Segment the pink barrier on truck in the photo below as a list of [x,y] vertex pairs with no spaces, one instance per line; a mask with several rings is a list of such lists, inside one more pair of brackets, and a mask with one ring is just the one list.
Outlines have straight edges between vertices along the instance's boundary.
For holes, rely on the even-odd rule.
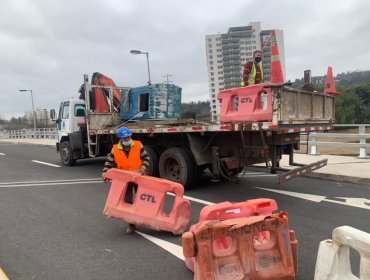
[[222,91],[218,94],[218,98],[221,105],[221,109],[220,118],[221,122],[230,123],[248,122],[271,121],[272,119],[272,93],[271,88],[264,88],[264,84],[257,84],[255,85],[237,88],[232,88]]

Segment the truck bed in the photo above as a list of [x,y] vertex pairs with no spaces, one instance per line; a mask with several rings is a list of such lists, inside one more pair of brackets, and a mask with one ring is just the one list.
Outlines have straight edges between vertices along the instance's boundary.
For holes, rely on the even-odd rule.
[[224,131],[236,131],[242,129],[245,131],[256,131],[260,130],[271,131],[275,131],[278,133],[303,132],[312,131],[331,130],[335,119],[335,97],[324,93],[314,92],[283,86],[277,86],[269,92],[272,107],[270,121],[254,121],[234,123],[220,123],[200,122],[195,120],[187,119],[172,119],[150,120],[127,121],[121,120],[119,112],[98,113],[92,112],[87,112],[89,131],[90,134],[114,134],[119,127],[124,126],[128,126],[136,133],[168,133],[191,132]]
[[308,126],[320,123],[321,124],[330,124],[334,122],[335,118],[335,97],[331,95],[323,93],[301,90],[288,87],[283,87],[279,97],[277,97],[277,103],[274,109],[273,123],[280,126],[285,125],[292,125],[303,124]]

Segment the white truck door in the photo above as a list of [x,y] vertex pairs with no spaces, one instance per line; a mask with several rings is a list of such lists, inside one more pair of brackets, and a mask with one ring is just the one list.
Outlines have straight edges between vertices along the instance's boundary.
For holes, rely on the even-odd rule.
[[85,105],[82,100],[76,100],[70,99],[72,100],[62,102],[59,111],[58,136],[59,142],[63,136],[67,137],[69,133],[79,131],[79,126],[85,122]]
[[62,138],[62,137],[67,136],[70,131],[69,125],[70,121],[69,119],[70,113],[70,101],[65,101],[61,103],[59,111],[58,124],[58,137],[59,143]]

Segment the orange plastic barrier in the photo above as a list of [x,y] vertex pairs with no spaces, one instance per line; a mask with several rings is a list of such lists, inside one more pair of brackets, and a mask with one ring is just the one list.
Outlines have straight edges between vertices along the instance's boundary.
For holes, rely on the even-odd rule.
[[340,93],[336,92],[336,89],[334,80],[332,71],[332,67],[329,66],[327,71],[327,75],[326,79],[324,92],[331,95],[336,96],[336,95],[340,95]]
[[[112,183],[105,207],[103,213],[109,217],[113,217],[121,219],[129,223],[157,230],[169,231],[177,235],[184,232],[189,222],[191,211],[189,201],[183,198],[184,189],[182,185],[177,183],[166,180],[148,176],[143,176],[133,172],[119,170],[117,169],[109,169],[105,177],[111,179]],[[125,197],[129,184],[134,184],[137,188],[135,198],[132,203],[125,202]],[[172,209],[168,214],[164,212],[165,200],[167,192],[175,195]]]
[[[272,199],[262,198],[257,199],[253,199],[238,203],[224,202],[213,205],[203,207],[200,213],[199,218],[199,222],[210,220],[223,220],[247,217],[253,216],[266,215],[270,215],[278,209],[276,201]],[[254,242],[264,242],[269,239],[269,232],[261,232],[254,237]],[[213,244],[217,249],[227,248],[229,240],[225,238],[219,240]],[[187,268],[194,272],[194,258],[189,258],[185,257],[185,264]],[[190,231],[195,230],[197,225],[193,225],[190,227]]]
[[[258,216],[220,221],[206,221],[199,223],[193,231],[185,232],[182,237],[183,249],[184,256],[189,257],[195,257],[195,261],[194,280],[204,279],[215,280],[241,279],[258,280],[267,279],[282,280],[295,279],[296,275],[296,260],[293,256],[296,252],[292,251],[288,222],[287,213],[282,212],[269,216]],[[255,234],[269,230],[270,234],[269,242],[258,244],[253,242]],[[231,240],[228,248],[219,249],[215,248],[214,243],[221,238],[227,238]]]
[[260,198],[258,199],[246,200],[246,201],[238,203],[224,202],[204,207],[200,212],[199,221],[212,220],[223,220],[254,216],[263,215],[269,215],[278,209],[276,201],[272,199],[264,198]]
[[251,86],[236,88],[232,88],[221,91],[218,95],[218,99],[221,105],[221,109],[220,118],[221,122],[229,122],[233,123],[261,121],[272,121],[272,95],[271,88],[264,88],[264,84],[257,84]]

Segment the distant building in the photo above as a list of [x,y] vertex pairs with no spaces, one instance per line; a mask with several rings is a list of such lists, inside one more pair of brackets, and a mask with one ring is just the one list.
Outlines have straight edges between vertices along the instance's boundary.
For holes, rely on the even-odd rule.
[[[271,42],[269,36],[272,30],[261,31],[261,27],[260,22],[251,22],[248,26],[234,27],[230,27],[227,33],[222,34],[206,35],[206,50],[208,75],[210,102],[211,120],[215,122],[219,121],[220,105],[217,99],[217,95],[220,90],[235,87],[239,87],[242,77],[243,67],[246,62],[252,59],[254,51],[258,49],[263,51],[266,60],[263,65],[264,69],[264,74],[269,82],[270,76],[271,48]],[[283,32],[280,30],[275,30],[283,67],[284,77],[285,75],[285,62]],[[261,48],[264,41],[265,45]]]

